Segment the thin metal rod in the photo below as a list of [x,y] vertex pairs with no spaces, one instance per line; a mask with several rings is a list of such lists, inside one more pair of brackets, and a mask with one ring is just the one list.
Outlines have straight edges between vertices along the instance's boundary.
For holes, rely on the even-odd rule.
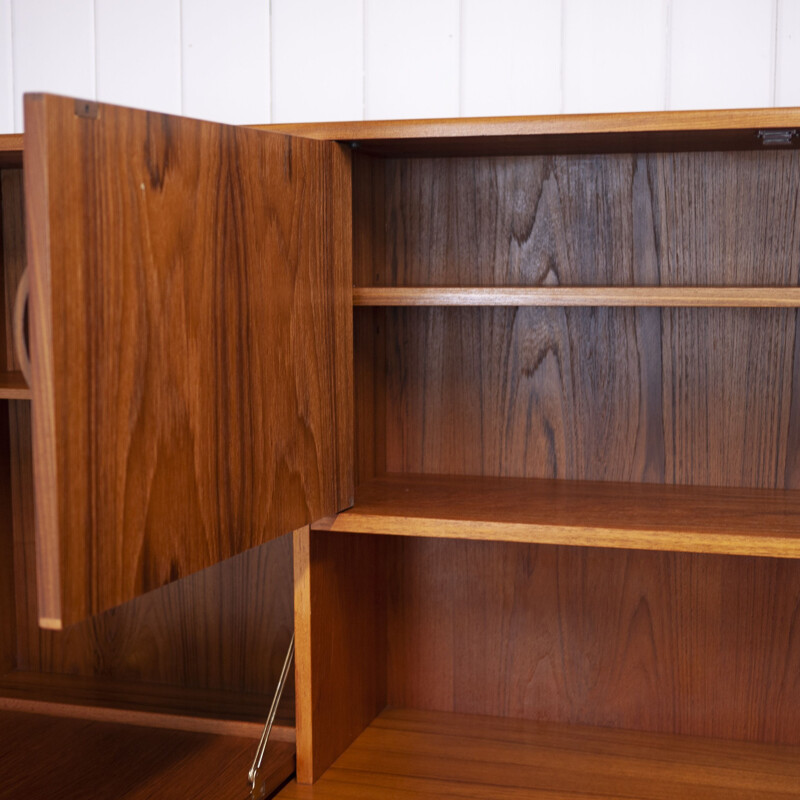
[[281,673],[265,725],[254,760],[248,775],[248,779],[251,787],[255,787],[258,772],[260,768],[277,711],[283,692],[293,658],[295,637],[293,632],[291,639]]

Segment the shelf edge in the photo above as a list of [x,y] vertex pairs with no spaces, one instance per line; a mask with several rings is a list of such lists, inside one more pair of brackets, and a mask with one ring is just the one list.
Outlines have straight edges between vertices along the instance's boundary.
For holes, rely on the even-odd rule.
[[363,514],[347,510],[335,517],[325,518],[312,525],[312,530],[432,538],[463,539],[604,548],[783,558],[800,558],[800,536],[795,541],[779,535],[761,535],[757,537],[738,533],[727,534],[694,532],[690,533],[673,532],[650,528],[624,529],[603,527],[557,526],[537,524],[445,519]]
[[353,306],[526,306],[549,307],[580,306],[621,307],[684,307],[691,308],[714,307],[739,308],[800,308],[800,287],[366,287],[353,288]]

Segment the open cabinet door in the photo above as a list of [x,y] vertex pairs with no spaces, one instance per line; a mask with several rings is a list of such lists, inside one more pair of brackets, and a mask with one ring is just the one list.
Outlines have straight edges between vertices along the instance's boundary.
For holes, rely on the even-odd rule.
[[39,616],[42,627],[58,628],[104,610],[352,504],[351,182],[348,150],[340,145],[47,95],[26,96],[24,166],[31,293],[29,315],[31,354]]

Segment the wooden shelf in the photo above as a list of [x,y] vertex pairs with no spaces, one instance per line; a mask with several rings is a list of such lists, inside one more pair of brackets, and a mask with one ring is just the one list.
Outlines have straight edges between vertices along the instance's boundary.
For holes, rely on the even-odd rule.
[[[196,800],[240,800],[248,796],[247,776],[257,743],[249,738],[169,730],[154,730],[122,724],[53,717],[0,710],[0,800],[18,800],[22,798],[57,798],[61,800],[82,800],[86,798],[116,798],[120,800],[143,800],[147,798],[192,798]],[[294,772],[294,747],[291,743],[271,742],[267,749],[260,776],[275,790]]]
[[5,167],[18,167],[22,166],[23,154],[23,138],[22,134],[4,134],[0,136],[0,168]]
[[[264,695],[190,688],[156,684],[34,672],[12,672],[0,676],[0,710],[11,710],[90,720],[231,735],[247,738],[260,737],[272,698]],[[279,708],[271,740],[294,742],[294,716],[291,692],[284,692],[284,698]]]
[[630,800],[674,800],[679,797],[712,800],[749,800],[754,797],[797,798],[800,784],[800,748],[787,747],[465,715],[407,710],[388,710],[379,715],[314,786],[300,786],[293,782],[277,796],[283,800],[315,800],[386,797],[421,798],[479,798],[486,800],[517,798],[576,800],[623,798]]
[[788,308],[800,307],[800,287],[601,287],[353,287],[353,306],[583,306],[660,307],[733,307]]
[[31,400],[31,391],[26,382],[21,372],[0,372],[0,399]]
[[652,550],[800,558],[800,491],[762,490],[593,482],[398,474],[373,480],[357,488],[353,508],[315,523],[314,529],[346,532],[502,541]]

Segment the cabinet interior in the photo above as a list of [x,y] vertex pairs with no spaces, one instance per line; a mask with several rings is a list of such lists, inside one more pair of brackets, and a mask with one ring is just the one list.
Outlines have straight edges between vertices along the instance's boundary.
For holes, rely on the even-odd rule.
[[[352,194],[352,215],[336,218],[341,253],[353,234],[354,507],[57,632],[37,628],[30,409],[11,344],[11,307],[25,260],[21,159],[0,152],[4,324],[0,334],[0,554],[0,715],[32,711],[108,724],[131,722],[231,740],[190,744],[169,740],[180,752],[246,752],[233,737],[257,738],[293,627],[297,637],[296,708],[287,689],[276,738],[297,743],[297,780],[281,797],[371,796],[386,791],[483,796],[675,797],[689,784],[703,786],[707,797],[797,796],[800,737],[800,354],[797,313],[800,278],[800,156],[795,148],[765,149],[752,130],[528,137],[376,140],[351,149],[352,174],[334,190]],[[292,753],[280,755],[282,781]]]
[[[511,741],[514,720],[561,725],[594,726],[664,735],[778,745],[800,745],[800,552],[795,517],[800,481],[798,331],[796,307],[759,307],[748,288],[796,288],[800,279],[800,161],[795,150],[680,151],[665,152],[401,157],[356,153],[353,164],[355,321],[356,487],[355,508],[311,528],[308,562],[341,577],[311,579],[310,612],[336,602],[352,616],[320,646],[338,653],[348,645],[362,655],[365,689],[349,674],[312,680],[314,692],[357,694],[358,711],[342,721],[331,708],[316,710],[314,731],[332,732],[327,742],[298,750],[300,780],[322,778],[319,795],[360,768],[385,736],[387,752],[408,745],[409,773],[387,758],[387,773],[422,776],[428,733],[470,735],[474,725],[497,725],[492,744]],[[678,307],[581,303],[577,306],[491,305],[491,288],[556,287],[676,287]],[[564,495],[563,506],[534,531],[513,510],[538,492]],[[487,305],[428,304],[418,287],[486,288]],[[739,288],[742,307],[689,307],[692,287]],[[709,495],[746,521],[747,534],[734,543],[703,504]],[[578,501],[587,531],[572,548],[558,526]],[[374,287],[409,289],[375,303]],[[776,532],[777,550],[765,550],[758,537]],[[458,714],[490,715],[494,722],[464,721]],[[600,790],[590,774],[580,790]],[[359,580],[355,572],[375,572],[376,580]]]

